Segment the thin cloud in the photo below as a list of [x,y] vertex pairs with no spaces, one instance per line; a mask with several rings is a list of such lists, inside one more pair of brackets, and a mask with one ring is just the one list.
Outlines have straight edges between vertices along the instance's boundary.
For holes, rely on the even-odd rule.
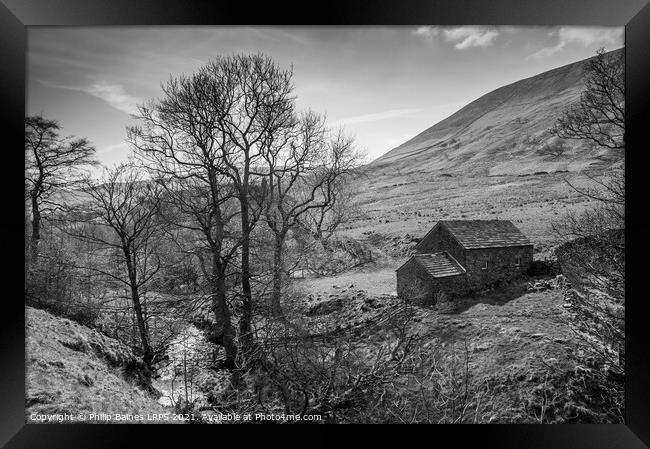
[[425,39],[430,41],[439,35],[440,31],[438,28],[431,26],[420,26],[413,31],[414,35],[423,37]]
[[87,86],[78,86],[64,85],[53,83],[46,81],[38,80],[42,84],[51,87],[70,90],[83,92],[101,99],[116,109],[129,114],[133,114],[137,113],[137,104],[143,101],[138,97],[128,94],[122,85],[109,81],[103,80],[93,83]]
[[474,47],[484,47],[491,46],[499,35],[499,31],[492,27],[476,26],[462,26],[443,30],[443,35],[446,41],[454,43],[454,48],[461,50]]
[[348,117],[328,123],[331,127],[346,125],[360,123],[373,122],[393,118],[412,114],[418,112],[420,109],[395,109],[376,113]]
[[545,47],[530,55],[529,57],[534,59],[547,57],[559,52],[564,49],[567,45],[575,43],[595,49],[602,47],[619,47],[623,45],[623,28],[564,27],[561,27],[557,30],[549,34],[552,36],[557,36],[558,41],[556,45]]
[[124,154],[128,153],[130,149],[129,145],[125,142],[121,142],[116,144],[115,144],[104,147],[97,150],[97,155],[106,155],[112,153],[118,152]]
[[116,109],[132,114],[137,113],[137,104],[141,102],[139,98],[129,95],[124,88],[124,87],[116,83],[105,81],[101,81],[91,85],[84,89],[81,90],[105,101]]

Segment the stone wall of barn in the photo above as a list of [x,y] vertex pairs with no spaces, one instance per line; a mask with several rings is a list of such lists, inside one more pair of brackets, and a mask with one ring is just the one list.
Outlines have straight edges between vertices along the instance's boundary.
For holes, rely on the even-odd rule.
[[404,265],[398,269],[396,274],[397,280],[397,293],[399,297],[418,305],[430,305],[434,304],[434,298],[438,292],[444,292],[451,298],[462,296],[468,292],[468,284],[466,275],[449,276],[440,278],[432,278],[421,265],[414,260],[410,260]]
[[468,280],[466,274],[451,276],[433,279],[432,305],[435,303],[436,293],[443,292],[451,299],[461,297],[466,295],[469,289]]
[[411,259],[398,269],[396,274],[397,280],[397,294],[400,298],[420,304],[431,300],[433,291],[433,286],[432,279],[425,269],[418,264],[415,260]]
[[[527,272],[532,263],[533,257],[533,246],[516,247],[474,249],[466,251],[464,268],[467,270],[467,278],[469,286],[472,290],[479,290],[486,287],[493,286],[501,282],[510,280],[521,276]],[[487,260],[487,269],[484,269],[484,265]],[[518,266],[517,263],[517,258],[521,259]]]
[[449,232],[443,225],[436,225],[433,230],[420,241],[416,247],[416,252],[424,254],[446,251],[454,257],[460,264],[464,266],[465,252],[466,251],[459,243]]

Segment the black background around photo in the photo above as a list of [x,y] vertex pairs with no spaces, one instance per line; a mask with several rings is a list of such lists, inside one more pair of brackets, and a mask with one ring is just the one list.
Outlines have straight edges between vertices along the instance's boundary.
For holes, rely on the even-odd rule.
[[[167,0],[0,0],[0,147],[2,151],[2,213],[0,233],[3,258],[0,325],[0,443],[8,448],[59,448],[72,449],[188,447],[249,447],[254,444],[286,446],[291,443],[307,446],[319,443],[334,445],[349,444],[368,446],[371,439],[393,436],[398,442],[384,444],[520,449],[546,448],[559,449],[635,449],[650,446],[650,333],[647,283],[650,249],[648,209],[649,192],[646,160],[650,130],[650,4],[645,0],[433,0],[307,2],[295,3],[268,1],[257,6],[247,1]],[[350,429],[359,432],[353,437],[346,435],[351,427],[303,426],[248,428],[237,426],[200,426],[80,424],[25,424],[24,246],[24,157],[23,153],[25,104],[26,48],[29,26],[194,25],[292,25],[564,25],[625,26],[626,80],[626,280],[626,425],[441,425],[430,427],[398,427],[380,426]]]

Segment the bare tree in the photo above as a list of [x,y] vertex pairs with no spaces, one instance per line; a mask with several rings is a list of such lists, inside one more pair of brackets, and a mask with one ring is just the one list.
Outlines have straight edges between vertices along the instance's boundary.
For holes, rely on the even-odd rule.
[[204,265],[203,249],[207,248],[212,307],[215,318],[214,341],[223,345],[226,352],[226,366],[233,369],[237,352],[235,341],[236,336],[228,303],[226,281],[228,270],[240,246],[240,239],[229,226],[235,216],[230,203],[236,199],[236,192],[222,160],[222,150],[227,136],[218,129],[218,120],[222,116],[223,98],[230,93],[221,91],[210,73],[204,68],[194,75],[173,78],[163,86],[164,95],[161,100],[140,106],[138,115],[141,125],[127,129],[128,140],[134,148],[138,159],[161,183],[165,190],[165,201],[171,205],[175,213],[166,215],[166,219],[188,232],[202,237],[192,239],[197,243],[188,249]]
[[74,138],[70,136],[65,137],[60,135],[61,126],[58,121],[44,118],[40,115],[25,117],[25,140],[26,162],[25,178],[26,184],[26,195],[30,201],[31,211],[30,265],[37,261],[41,236],[42,214],[52,212],[60,209],[62,204],[62,195],[69,192],[71,187],[78,183],[82,167],[98,164],[94,159],[95,150],[86,138]]
[[[593,148],[618,150],[620,155],[624,157],[625,113],[625,100],[624,53],[620,50],[606,53],[601,48],[595,57],[590,60],[585,70],[585,87],[579,102],[563,111],[561,116],[550,131],[554,135],[562,139],[572,139],[591,143]],[[573,186],[579,193],[602,204],[614,205],[616,215],[620,215],[620,225],[624,224],[624,216],[621,215],[625,197],[624,188],[624,175],[621,170],[617,169],[603,180],[597,177],[589,177],[597,185],[592,189],[580,189]]]
[[624,149],[625,113],[624,104],[625,100],[624,53],[619,50],[607,53],[601,48],[595,57],[589,61],[585,71],[585,88],[578,103],[566,109],[551,130],[552,134],[562,138],[589,141],[600,147],[620,150]]
[[252,345],[252,323],[253,303],[251,281],[251,234],[261,214],[260,201],[254,199],[254,179],[265,176],[264,157],[270,151],[275,138],[286,129],[291,129],[295,122],[295,99],[293,95],[292,70],[281,69],[270,57],[258,55],[237,55],[229,57],[219,57],[204,68],[203,72],[213,80],[214,91],[219,93],[220,101],[213,105],[219,107],[217,127],[224,137],[221,158],[227,168],[224,173],[228,176],[235,187],[240,206],[242,315],[239,328],[241,341],[249,349]]
[[130,294],[138,329],[143,361],[149,370],[145,375],[150,376],[154,361],[155,353],[152,347],[145,309],[146,303],[144,293],[147,285],[161,269],[161,260],[158,254],[156,237],[160,235],[163,224],[159,219],[158,213],[161,200],[161,187],[153,181],[144,179],[142,174],[130,164],[123,163],[105,171],[101,179],[97,181],[86,179],[82,190],[88,197],[88,201],[76,206],[73,212],[73,219],[76,223],[67,232],[80,239],[96,245],[108,261],[113,254],[116,269],[91,268],[128,287]]
[[264,213],[265,220],[274,235],[272,276],[271,308],[274,315],[281,316],[282,312],[280,300],[284,273],[287,273],[284,257],[285,244],[288,232],[301,224],[301,220],[309,211],[319,214],[321,218],[317,222],[318,228],[315,232],[320,233],[326,212],[332,210],[336,203],[343,185],[343,177],[351,172],[360,159],[354,150],[352,139],[346,137],[340,132],[332,138],[328,135],[323,116],[308,112],[299,119],[295,128],[287,130],[273,139],[268,152],[264,156],[268,166],[268,172],[263,181]]
[[211,332],[211,341],[224,347],[226,355],[224,368],[234,369],[238,349],[235,342],[236,333],[232,321],[232,316],[228,303],[228,280],[240,246],[240,238],[237,230],[233,228],[233,222],[238,213],[233,202],[231,186],[217,182],[218,188],[207,191],[206,186],[189,179],[182,180],[171,178],[163,183],[166,193],[165,198],[173,207],[172,214],[165,214],[166,220],[182,230],[186,236],[185,242],[175,239],[179,247],[196,258],[201,269],[209,280],[212,309],[215,317],[215,325]]
[[[252,347],[252,319],[253,309],[251,255],[252,233],[267,205],[268,217],[275,223],[281,248],[289,228],[295,225],[302,213],[319,207],[326,211],[332,210],[339,187],[337,179],[351,166],[351,142],[340,134],[328,143],[323,138],[323,120],[312,114],[310,120],[301,121],[295,112],[295,99],[292,95],[292,71],[280,69],[270,58],[260,55],[238,55],[217,58],[192,75],[172,79],[163,86],[164,95],[162,100],[140,107],[139,117],[143,126],[128,129],[128,138],[142,162],[166,187],[168,196],[191,221],[176,223],[191,230],[202,233],[213,256],[215,315],[229,329],[230,317],[225,292],[226,269],[237,255],[240,263],[238,275],[241,283],[241,317],[239,323],[239,343],[248,348]],[[278,194],[287,213],[277,220]],[[317,146],[309,142],[305,150],[305,132],[321,142]],[[239,208],[236,217],[229,208],[234,198]],[[237,235],[229,224],[237,220],[240,228]],[[275,196],[269,203],[266,196],[272,191]],[[228,340],[235,334],[228,330]]]
[[256,197],[256,179],[266,174],[260,171],[274,137],[282,130],[294,126],[294,102],[291,70],[281,70],[270,58],[260,55],[237,55],[217,58],[191,76],[171,80],[164,88],[164,100],[148,108],[140,108],[140,118],[149,128],[134,128],[129,131],[131,142],[151,165],[152,160],[166,161],[167,168],[160,169],[161,175],[197,179],[213,187],[212,195],[214,199],[213,209],[223,198],[224,176],[232,187],[239,204],[240,240],[240,268],[242,311],[240,322],[240,339],[245,345],[250,343],[253,305],[251,281],[251,234],[261,214],[260,200]]

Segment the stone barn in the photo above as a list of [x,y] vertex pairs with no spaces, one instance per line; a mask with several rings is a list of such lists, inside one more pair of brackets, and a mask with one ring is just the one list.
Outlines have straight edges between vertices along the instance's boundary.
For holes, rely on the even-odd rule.
[[533,245],[512,222],[505,220],[450,220],[438,222],[422,239],[415,247],[416,254],[405,262],[396,272],[397,278],[397,294],[402,298],[425,304],[433,304],[438,294],[443,292],[450,297],[464,296],[471,292],[494,286],[520,276],[528,270],[533,261]]

